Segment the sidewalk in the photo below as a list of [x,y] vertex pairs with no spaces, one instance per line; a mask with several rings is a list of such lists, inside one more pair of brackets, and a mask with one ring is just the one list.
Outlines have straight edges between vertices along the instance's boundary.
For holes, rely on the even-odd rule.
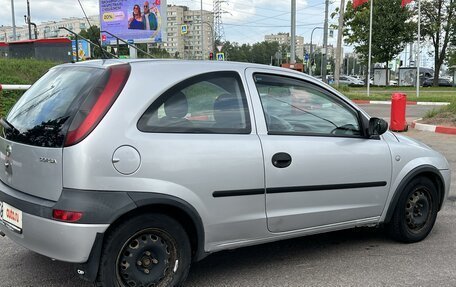
[[446,134],[456,135],[456,127],[443,126],[424,124],[418,122],[422,119],[419,119],[412,121],[411,126],[412,128],[423,131]]
[[[406,104],[409,105],[418,105],[437,106],[443,106],[451,104],[448,102],[421,102],[411,101],[407,101]],[[355,103],[360,104],[380,104],[391,105],[391,101],[384,101],[364,100],[351,100]]]

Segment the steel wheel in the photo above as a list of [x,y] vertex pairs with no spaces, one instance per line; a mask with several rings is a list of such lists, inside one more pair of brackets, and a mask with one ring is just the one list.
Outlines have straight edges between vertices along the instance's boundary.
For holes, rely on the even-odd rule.
[[431,214],[432,204],[431,197],[429,191],[425,188],[421,188],[412,193],[410,197],[408,198],[405,209],[406,213],[406,220],[407,226],[411,232],[419,232],[429,221]]
[[170,268],[170,263],[177,264],[176,259],[177,255],[175,243],[170,236],[161,230],[153,229],[146,229],[134,235],[126,242],[117,258],[116,265],[118,268],[118,279],[124,286],[141,287],[159,286],[162,281],[173,271]]
[[191,261],[191,248],[187,233],[175,219],[163,214],[141,214],[126,220],[120,223],[107,234],[101,256],[99,273],[97,279],[97,286],[112,287],[150,287],[181,286],[187,277]]
[[417,242],[426,238],[433,228],[437,216],[439,197],[439,192],[433,182],[428,177],[417,177],[409,182],[402,191],[390,222],[387,225],[387,229],[392,237],[399,241],[408,243]]

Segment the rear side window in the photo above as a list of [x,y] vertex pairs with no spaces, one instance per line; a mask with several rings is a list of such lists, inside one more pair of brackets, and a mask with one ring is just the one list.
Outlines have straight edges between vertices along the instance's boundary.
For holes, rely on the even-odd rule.
[[52,147],[62,147],[65,136],[65,133],[68,128],[69,120],[77,110],[82,99],[86,97],[93,88],[98,79],[102,76],[104,70],[100,69],[81,67],[60,67],[51,70],[36,82],[20,99],[11,110],[6,118],[9,124],[15,128],[11,131],[7,131],[3,133],[9,140],[37,146]]
[[138,123],[138,129],[144,132],[171,133],[236,133],[247,134],[251,132],[251,126],[245,93],[240,78],[238,74],[234,72],[217,72],[204,74],[185,80],[169,90],[159,97],[146,111],[140,119]]

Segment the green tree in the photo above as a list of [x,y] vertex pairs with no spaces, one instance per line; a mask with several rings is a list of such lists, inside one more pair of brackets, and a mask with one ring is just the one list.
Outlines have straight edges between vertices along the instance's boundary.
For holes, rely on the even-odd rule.
[[[372,31],[372,52],[373,62],[386,63],[393,59],[404,49],[406,44],[413,41],[416,28],[416,24],[411,21],[411,10],[401,7],[401,0],[374,0]],[[347,5],[346,13],[344,17],[344,31],[345,43],[351,45],[355,46],[354,50],[361,56],[361,59],[367,66],[369,37],[369,26],[370,4],[366,3],[354,9],[351,0]]]
[[438,85],[438,81],[440,69],[447,55],[447,50],[450,43],[450,40],[456,38],[456,5],[455,0],[421,0],[421,27],[422,31],[421,34],[426,38],[431,40],[434,51],[434,86]]

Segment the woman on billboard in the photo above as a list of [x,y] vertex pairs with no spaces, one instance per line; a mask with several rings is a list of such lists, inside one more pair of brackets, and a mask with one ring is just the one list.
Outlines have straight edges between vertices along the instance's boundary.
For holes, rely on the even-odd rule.
[[129,19],[128,24],[128,29],[137,29],[144,30],[145,28],[142,15],[141,12],[140,6],[137,4],[135,4],[133,8],[133,17]]

